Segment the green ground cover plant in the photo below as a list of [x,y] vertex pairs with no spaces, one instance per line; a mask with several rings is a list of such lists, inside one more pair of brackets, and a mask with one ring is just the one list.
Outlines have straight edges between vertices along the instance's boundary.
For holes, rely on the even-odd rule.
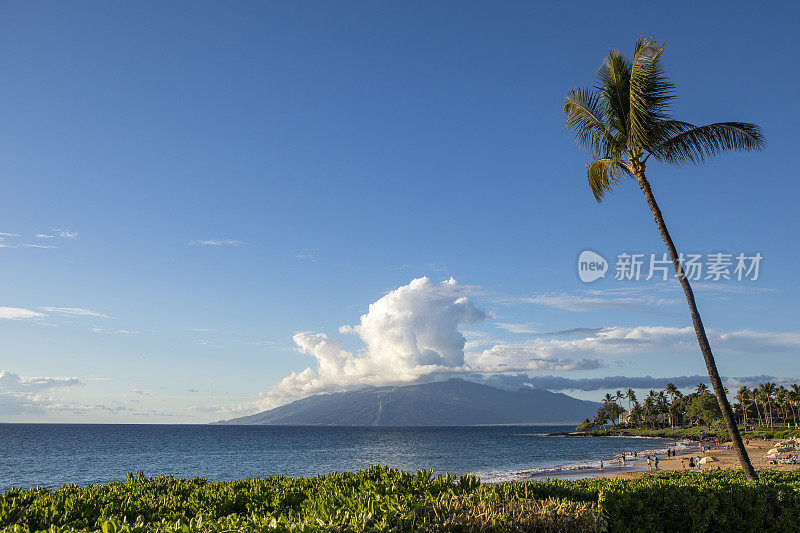
[[747,481],[741,473],[726,471],[650,475],[634,480],[547,480],[483,485],[473,476],[434,475],[425,469],[414,474],[378,466],[366,470],[306,478],[267,477],[225,482],[210,482],[202,478],[183,479],[169,476],[149,477],[129,474],[126,482],[82,487],[67,485],[59,489],[10,490],[0,496],[0,530],[17,532],[48,531],[156,532],[231,531],[702,531],[800,531],[800,472],[761,472],[759,482]]

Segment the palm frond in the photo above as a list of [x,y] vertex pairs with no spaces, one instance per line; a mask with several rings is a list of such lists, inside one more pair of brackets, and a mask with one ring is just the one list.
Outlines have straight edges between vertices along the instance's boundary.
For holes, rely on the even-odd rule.
[[759,126],[750,123],[732,122],[722,122],[687,129],[653,147],[652,156],[658,160],[673,164],[701,164],[706,158],[724,151],[748,151],[759,150],[764,147],[765,142]]
[[669,119],[666,112],[670,100],[674,97],[672,93],[674,86],[667,78],[661,64],[661,59],[665,46],[651,37],[641,37],[636,44],[630,70],[629,108],[630,109],[629,124],[628,146],[632,148],[647,149],[661,141],[654,126],[658,123]]
[[606,152],[606,148],[613,138],[605,122],[607,115],[607,108],[597,95],[587,88],[576,88],[569,91],[566,96],[563,112],[566,116],[566,127],[573,132],[577,141],[582,145],[590,149],[595,157]]
[[596,89],[605,101],[610,115],[609,119],[613,127],[626,144],[629,127],[628,119],[630,102],[630,62],[617,51],[611,50],[597,73],[598,84]]
[[593,161],[587,165],[587,176],[590,187],[597,202],[601,202],[606,193],[612,192],[613,185],[619,182],[622,177],[629,176],[633,176],[625,163],[618,159],[610,158],[601,158]]

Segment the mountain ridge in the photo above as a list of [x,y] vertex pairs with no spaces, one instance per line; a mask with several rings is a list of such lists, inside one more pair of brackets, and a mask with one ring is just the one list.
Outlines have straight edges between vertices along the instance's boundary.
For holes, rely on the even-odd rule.
[[344,426],[455,426],[575,423],[594,415],[599,404],[540,389],[524,388],[514,391],[505,390],[455,378],[446,381],[402,386],[371,387],[357,391],[322,394],[307,397],[273,409],[247,416],[213,422],[225,425],[295,425]]

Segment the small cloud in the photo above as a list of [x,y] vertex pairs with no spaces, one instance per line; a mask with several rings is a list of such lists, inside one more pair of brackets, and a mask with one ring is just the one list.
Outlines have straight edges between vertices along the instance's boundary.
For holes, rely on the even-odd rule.
[[47,249],[53,249],[58,247],[50,245],[34,244],[22,244],[19,246],[24,247],[38,248]]
[[50,389],[68,387],[83,385],[83,382],[77,378],[72,377],[68,378],[62,377],[41,377],[23,378],[16,374],[4,370],[0,372],[0,391],[15,393],[39,393]]
[[3,239],[7,237],[19,237],[20,235],[16,233],[14,233],[0,232],[0,239]]
[[132,335],[139,334],[142,333],[138,331],[124,330],[111,330],[105,329],[98,327],[92,327],[90,331],[97,333],[105,333],[125,335]]
[[10,307],[0,307],[0,319],[23,319],[44,317],[45,315],[41,313],[27,309]]
[[523,324],[509,323],[504,323],[496,322],[495,325],[500,328],[510,332],[520,334],[534,334],[539,333],[539,329],[536,327],[536,324],[522,323]]
[[505,298],[498,301],[499,304],[532,304],[567,311],[580,312],[610,309],[618,309],[663,314],[658,308],[679,302],[678,298],[669,298],[657,297],[649,295],[621,296],[617,293],[609,291],[606,295],[599,291],[594,291],[588,295],[562,294],[543,294],[527,297]]
[[77,308],[45,307],[40,307],[39,309],[50,312],[59,314],[65,316],[69,316],[73,317],[78,316],[90,316],[95,317],[108,318],[107,315],[84,308]]
[[692,284],[692,287],[699,292],[711,292],[733,294],[755,294],[776,293],[781,292],[777,289],[773,288],[744,285],[725,284],[721,283],[700,282]]
[[78,233],[62,228],[53,228],[52,230],[60,237],[64,238],[73,239],[78,237]]
[[285,342],[271,341],[264,340],[262,341],[244,341],[244,344],[250,345],[261,346],[274,346],[285,345],[286,343]]
[[34,237],[41,239],[50,239],[55,237],[54,235],[42,234],[36,234],[36,236]]
[[201,392],[197,389],[191,388],[186,390],[188,391],[187,392],[193,393],[197,393]]
[[211,341],[204,339],[199,339],[194,341],[197,345],[198,344],[205,346],[216,348],[225,348],[225,346],[220,345],[216,344]]
[[309,248],[298,251],[295,255],[297,259],[310,261],[315,262],[317,258],[319,250],[318,248]]
[[217,247],[234,246],[240,246],[245,244],[245,241],[226,239],[228,240],[199,240],[191,241],[187,243],[190,246],[213,246]]

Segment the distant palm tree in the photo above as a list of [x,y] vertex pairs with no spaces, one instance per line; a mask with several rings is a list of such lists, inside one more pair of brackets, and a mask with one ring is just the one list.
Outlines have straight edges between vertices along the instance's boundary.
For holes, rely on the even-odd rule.
[[622,408],[621,404],[621,400],[626,396],[619,390],[617,390],[615,396],[615,400]]
[[756,407],[757,412],[758,424],[761,425],[766,425],[765,421],[766,415],[764,415],[764,421],[762,424],[762,412],[760,406],[764,404],[764,392],[760,387],[753,390],[752,395],[753,401]]
[[629,388],[626,393],[626,398],[628,399],[629,405],[629,412],[632,412],[632,408],[633,404],[635,404],[637,400],[636,395],[634,390]]
[[747,427],[747,412],[750,400],[750,390],[747,386],[743,386],[737,391],[736,398],[739,402],[742,408],[743,416],[743,425]]
[[680,393],[676,386],[672,383],[668,383],[665,388],[664,390],[670,397],[670,401],[674,401],[675,397]]
[[708,391],[708,389],[706,385],[700,382],[696,388],[696,394],[701,395]]
[[649,37],[641,37],[636,43],[632,60],[627,59],[617,51],[611,51],[599,71],[596,91],[586,88],[571,89],[567,94],[564,109],[567,127],[573,130],[578,141],[591,150],[593,161],[587,165],[587,177],[592,191],[598,203],[622,179],[628,177],[637,181],[650,208],[686,297],[697,338],[721,411],[746,476],[753,481],[757,478],[741,439],[734,416],[723,387],[690,284],[682,269],[680,259],[645,175],[645,165],[649,157],[661,162],[672,164],[701,164],[705,158],[727,150],[759,150],[765,145],[759,127],[753,123],[725,122],[699,126],[672,119],[667,113],[668,104],[673,97],[673,84],[668,81],[661,66],[664,45]]
[[800,386],[797,384],[792,384],[790,387],[790,393],[789,391],[790,398],[793,408],[793,419],[796,427],[798,423],[797,419],[798,417],[798,410],[800,410]]
[[772,429],[774,426],[773,422],[772,407],[772,399],[776,392],[776,387],[774,383],[770,382],[765,382],[758,387],[762,393],[762,399],[764,403],[765,407],[765,411],[769,413],[769,424]]
[[782,414],[784,423],[788,421],[789,394],[789,392],[783,385],[777,388],[775,396],[777,405],[780,407]]

